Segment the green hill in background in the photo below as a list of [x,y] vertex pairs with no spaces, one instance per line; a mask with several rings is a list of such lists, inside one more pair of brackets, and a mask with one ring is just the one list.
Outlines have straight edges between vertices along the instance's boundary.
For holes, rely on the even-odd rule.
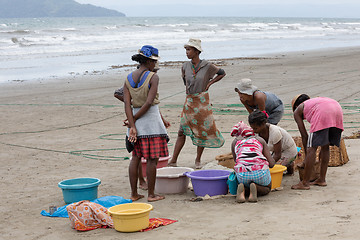
[[0,18],[22,18],[45,17],[112,17],[116,16],[123,17],[126,15],[117,11],[95,6],[90,4],[82,4],[78,3],[73,0],[0,0]]

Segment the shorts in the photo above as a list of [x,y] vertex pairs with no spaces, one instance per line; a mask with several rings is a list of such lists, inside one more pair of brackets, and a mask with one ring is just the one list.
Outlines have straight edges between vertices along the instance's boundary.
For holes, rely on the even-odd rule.
[[262,186],[268,186],[271,182],[271,175],[269,169],[265,169],[267,170],[259,170],[247,172],[244,172],[236,173],[237,179],[239,183],[243,183],[245,187],[249,188],[250,187],[250,183],[254,182],[255,183]]
[[143,157],[146,159],[157,159],[161,157],[166,157],[169,155],[166,137],[153,137],[151,138],[138,138],[134,145],[134,149],[132,155],[134,156]]
[[343,130],[335,127],[330,127],[332,128],[328,128],[314,132],[309,134],[307,145],[307,147],[313,147],[324,146],[329,144],[332,146],[337,145],[339,148],[341,139],[341,134]]

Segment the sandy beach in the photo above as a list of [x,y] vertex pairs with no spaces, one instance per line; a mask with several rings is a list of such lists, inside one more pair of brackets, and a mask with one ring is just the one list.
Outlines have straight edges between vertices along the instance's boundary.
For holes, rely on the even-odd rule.
[[[128,177],[129,154],[124,147],[124,136],[126,129],[121,125],[125,116],[123,104],[113,97],[114,90],[122,86],[128,72],[114,69],[109,71],[32,81],[16,81],[1,83],[0,92],[0,143],[1,179],[0,210],[2,217],[0,233],[0,239],[151,239],[356,239],[360,232],[360,199],[359,176],[360,162],[360,139],[346,139],[345,142],[350,161],[343,166],[328,168],[327,187],[311,187],[310,191],[290,190],[291,186],[299,181],[298,171],[292,176],[285,176],[282,183],[283,190],[272,192],[255,203],[236,204],[234,195],[195,202],[188,201],[196,195],[191,191],[181,195],[167,195],[165,200],[152,203],[154,209],[149,216],[179,220],[176,223],[147,232],[121,233],[111,229],[99,229],[86,232],[78,232],[70,227],[70,221],[66,218],[51,218],[40,215],[41,210],[48,210],[50,205],[65,206],[61,190],[57,185],[61,180],[80,177],[95,177],[101,179],[98,197],[114,195],[130,198],[130,187]],[[225,79],[210,88],[210,98],[213,105],[217,127],[221,130],[226,141],[221,149],[205,149],[202,160],[204,164],[215,161],[216,155],[229,153],[232,138],[229,133],[232,126],[240,120],[247,121],[247,113],[233,89],[240,78],[251,78],[259,89],[277,94],[286,105],[285,114],[279,125],[295,136],[300,136],[289,106],[292,97],[299,93],[306,93],[312,97],[323,96],[338,100],[343,107],[345,127],[344,138],[360,130],[360,48],[343,48],[318,51],[277,54],[255,58],[212,60],[227,72]],[[185,97],[185,89],[180,74],[181,62],[161,63],[159,92],[161,101],[160,106],[162,114],[172,125],[168,130],[170,138],[169,151],[171,155],[176,139],[182,107]],[[179,159],[178,166],[194,167],[195,148],[188,137]],[[147,193],[142,190],[138,190],[142,195]],[[139,201],[146,202],[146,198]]]

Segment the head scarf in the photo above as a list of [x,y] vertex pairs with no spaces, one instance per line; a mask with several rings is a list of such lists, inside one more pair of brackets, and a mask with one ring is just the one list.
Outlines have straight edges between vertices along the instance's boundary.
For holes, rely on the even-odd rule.
[[254,133],[252,128],[243,122],[241,121],[234,125],[231,132],[231,136],[241,136],[245,138],[247,137],[254,136]]

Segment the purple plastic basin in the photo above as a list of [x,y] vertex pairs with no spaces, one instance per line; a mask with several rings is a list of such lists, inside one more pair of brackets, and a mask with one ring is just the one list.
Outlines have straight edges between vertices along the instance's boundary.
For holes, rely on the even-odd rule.
[[197,196],[204,196],[208,194],[210,196],[220,195],[224,195],[228,193],[228,189],[227,180],[229,175],[232,171],[211,169],[209,170],[202,170],[190,172],[185,173],[191,180],[193,186],[194,192]]

